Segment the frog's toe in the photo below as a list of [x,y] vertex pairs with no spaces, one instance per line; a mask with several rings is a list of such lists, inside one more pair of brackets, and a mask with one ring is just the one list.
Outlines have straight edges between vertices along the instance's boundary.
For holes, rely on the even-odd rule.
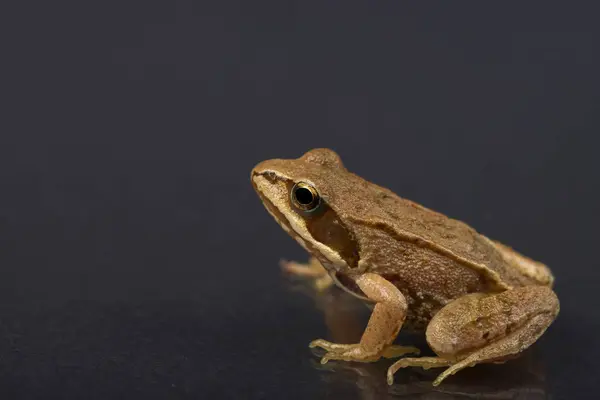
[[419,358],[406,358],[399,360],[389,367],[387,373],[387,381],[389,385],[392,385],[394,381],[394,375],[399,369],[409,367],[420,367],[424,369],[434,368],[445,367],[452,365],[451,361],[438,357],[421,357]]
[[357,344],[340,344],[327,341],[323,339],[317,339],[312,341],[309,345],[310,348],[318,347],[323,349],[329,352],[336,352],[345,351],[357,346]]
[[380,358],[380,353],[374,353],[366,350],[359,344],[342,344],[334,343],[321,339],[316,339],[309,344],[310,349],[311,348],[319,347],[327,351],[321,360],[321,364],[325,364],[330,360],[335,360],[354,361],[363,362],[374,361]]
[[360,347],[356,347],[352,348],[345,351],[331,351],[324,355],[321,360],[321,364],[326,364],[330,360],[352,361],[359,362],[368,362],[375,361],[380,358],[377,354],[369,353],[365,351]]

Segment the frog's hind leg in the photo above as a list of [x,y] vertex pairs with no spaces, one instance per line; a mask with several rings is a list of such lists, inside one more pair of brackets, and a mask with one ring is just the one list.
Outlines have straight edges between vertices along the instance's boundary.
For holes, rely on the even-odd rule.
[[476,294],[468,295],[458,299],[447,305],[434,316],[429,325],[426,334],[429,345],[440,357],[414,358],[401,359],[388,369],[388,383],[393,383],[393,374],[400,368],[414,366],[428,368],[450,366],[432,383],[437,386],[447,377],[467,367],[489,362],[501,362],[514,357],[527,348],[537,340],[554,320],[559,310],[558,298],[550,288],[542,286],[528,286],[506,291],[496,295]]
[[554,280],[552,273],[548,267],[542,263],[533,260],[519,253],[510,247],[498,242],[485,237],[500,253],[506,262],[510,264],[514,268],[523,276],[533,281],[534,284],[552,287]]

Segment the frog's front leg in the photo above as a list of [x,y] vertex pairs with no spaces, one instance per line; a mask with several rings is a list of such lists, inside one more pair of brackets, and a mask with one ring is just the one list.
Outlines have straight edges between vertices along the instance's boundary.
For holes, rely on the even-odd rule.
[[366,328],[358,344],[338,344],[319,339],[311,342],[310,347],[320,347],[328,351],[320,362],[325,363],[329,360],[339,360],[364,362],[375,361],[382,357],[396,357],[408,353],[419,353],[415,347],[391,346],[399,332],[407,313],[407,303],[405,298],[396,286],[380,276],[372,273],[366,273],[356,278],[356,283],[365,295],[376,303]]
[[323,291],[333,285],[333,281],[326,269],[322,265],[315,257],[311,257],[308,263],[302,263],[291,261],[281,260],[280,263],[282,270],[292,275],[298,276],[303,278],[312,279],[314,287],[319,291]]
[[544,286],[528,286],[510,290],[497,294],[484,294],[478,293],[464,296],[448,304],[437,313],[427,327],[426,336],[429,345],[439,357],[407,358],[398,361],[388,369],[388,383],[393,384],[393,374],[400,368],[413,366],[426,368],[449,367],[432,383],[437,386],[447,377],[467,367],[486,362],[502,362],[518,355],[536,341],[554,320],[559,312],[559,301],[552,289]]

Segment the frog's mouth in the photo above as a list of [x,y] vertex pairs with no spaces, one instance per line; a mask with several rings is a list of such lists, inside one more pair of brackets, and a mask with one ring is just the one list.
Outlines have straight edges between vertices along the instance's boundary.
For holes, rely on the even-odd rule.
[[[311,231],[315,231],[314,229],[310,229],[306,220],[292,209],[289,203],[289,194],[288,189],[293,183],[291,180],[284,177],[278,177],[273,171],[267,171],[263,172],[253,172],[252,177],[252,183],[267,210],[287,233],[291,236],[304,248],[318,258],[325,267],[329,269],[339,270],[347,268],[349,264],[343,255],[335,251],[331,247],[316,239]],[[357,263],[358,257],[352,257],[352,264]]]

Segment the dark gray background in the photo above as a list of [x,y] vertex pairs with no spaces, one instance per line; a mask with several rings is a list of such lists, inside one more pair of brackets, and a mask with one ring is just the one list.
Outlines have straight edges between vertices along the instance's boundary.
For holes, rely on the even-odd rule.
[[[3,7],[0,164],[0,390],[4,399],[39,398],[371,398],[427,396],[446,399],[483,394],[495,398],[594,398],[600,358],[598,298],[600,264],[597,259],[600,191],[597,150],[600,143],[597,11],[573,3],[525,5],[384,2],[326,1],[144,1],[60,3],[42,2]],[[344,297],[337,292],[313,301],[310,291],[279,273],[279,257],[305,259],[302,250],[271,220],[252,191],[248,175],[254,164],[266,158],[296,157],[312,147],[333,147],[351,170],[404,196],[473,225],[480,231],[552,266],[562,310],[559,318],[530,354],[537,371],[531,379],[521,360],[501,366],[482,366],[450,378],[440,394],[428,385],[436,372],[401,371],[392,390],[383,384],[386,362],[348,369],[338,364],[323,370],[305,345],[318,336],[331,338],[321,311]],[[356,306],[360,330],[368,313],[345,298],[339,313]]]

